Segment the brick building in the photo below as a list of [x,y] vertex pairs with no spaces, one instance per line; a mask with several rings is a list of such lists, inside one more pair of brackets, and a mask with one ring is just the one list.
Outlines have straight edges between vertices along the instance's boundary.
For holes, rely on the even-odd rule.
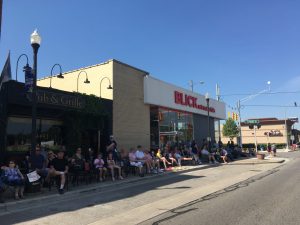
[[[256,136],[258,144],[266,144],[270,143],[281,144],[291,143],[294,139],[295,143],[299,141],[299,132],[292,127],[298,120],[294,118],[285,120],[284,119],[270,118],[258,118],[253,120],[258,120],[261,126],[260,128],[256,130]],[[255,143],[255,134],[254,129],[250,129],[248,124],[241,122],[242,140],[242,144],[251,144]],[[227,143],[230,139],[222,136],[222,142]],[[235,137],[234,142],[237,143],[237,139]]]

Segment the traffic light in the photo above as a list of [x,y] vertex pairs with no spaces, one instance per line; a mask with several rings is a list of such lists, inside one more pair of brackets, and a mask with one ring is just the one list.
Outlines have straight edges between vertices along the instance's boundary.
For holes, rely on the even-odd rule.
[[238,121],[238,114],[233,112],[232,111],[232,116],[231,116],[234,121]]

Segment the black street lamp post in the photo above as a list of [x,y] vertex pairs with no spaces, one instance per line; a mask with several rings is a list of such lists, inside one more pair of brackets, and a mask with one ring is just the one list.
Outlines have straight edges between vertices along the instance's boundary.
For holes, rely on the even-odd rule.
[[22,56],[25,56],[27,61],[26,66],[24,68],[26,67],[27,69],[29,67],[28,60],[29,62],[28,57],[26,54],[22,54],[18,57],[16,67],[16,78],[15,78],[17,82],[18,80],[18,76],[17,75],[18,71],[18,67],[19,61]]
[[31,45],[33,49],[33,73],[33,77],[32,96],[32,134],[31,148],[32,152],[35,151],[36,145],[36,122],[37,94],[36,86],[37,78],[37,58],[38,50],[40,46],[41,40],[41,38],[37,32],[37,30],[35,30],[31,35],[30,42],[31,40]]
[[208,151],[212,150],[210,149],[211,145],[211,139],[210,124],[210,117],[209,102],[210,98],[209,100],[209,95],[210,94],[206,93],[205,97],[207,105],[207,112],[208,128],[208,134],[207,138],[208,144],[207,148],[208,146]]
[[101,86],[102,82],[104,79],[108,79],[109,83],[109,87],[108,85],[107,89],[113,89],[112,85],[111,87],[111,82],[109,78],[107,77],[103,77],[100,82],[100,100],[101,98]]
[[62,68],[60,64],[54,64],[51,70],[50,84],[50,88],[52,88],[52,84],[53,70],[55,66],[58,66],[60,68],[60,72],[58,76],[57,74],[57,78],[63,79],[64,77],[62,74]]
[[79,86],[79,77],[81,73],[85,73],[86,77],[86,81],[85,79],[84,83],[88,84],[91,82],[88,80],[88,76],[86,71],[80,71],[77,78],[77,93],[79,89],[78,90]]

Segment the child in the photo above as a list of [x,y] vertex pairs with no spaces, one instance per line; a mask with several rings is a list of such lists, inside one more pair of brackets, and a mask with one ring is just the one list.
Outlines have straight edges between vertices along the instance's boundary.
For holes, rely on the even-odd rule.
[[174,164],[177,165],[178,165],[177,161],[176,160],[173,156],[172,152],[171,151],[167,151],[166,156],[166,158],[169,162],[170,160],[173,168]]
[[223,150],[222,148],[220,153],[222,160],[223,158],[224,163],[228,164],[228,159],[227,154],[228,156],[228,152],[223,148]]
[[113,161],[113,156],[111,152],[110,152],[108,156],[107,162],[108,166],[108,167],[111,171],[112,179],[112,181],[115,181],[114,174],[114,170],[115,168],[118,169],[119,180],[120,179],[122,180],[123,178],[121,174],[121,167],[117,165],[116,164],[114,160]]
[[163,155],[162,157],[161,151],[162,150],[158,149],[156,156],[159,160],[160,161],[163,163],[165,171],[167,169],[166,162],[168,165],[172,165],[171,164]]
[[97,158],[94,161],[94,165],[97,171],[98,169],[99,171],[99,176],[100,182],[102,182],[106,175],[107,169],[104,165],[104,160],[102,158],[102,154],[99,154]]
[[178,162],[178,166],[181,167],[181,160],[182,158],[180,150],[178,150],[177,146],[175,149],[175,154],[174,155]]
[[24,177],[20,171],[16,166],[15,162],[11,160],[8,167],[3,166],[3,167],[0,168],[4,170],[4,179],[6,180],[3,182],[10,186],[14,186],[15,188],[15,199],[18,200],[24,197],[23,195],[24,191]]

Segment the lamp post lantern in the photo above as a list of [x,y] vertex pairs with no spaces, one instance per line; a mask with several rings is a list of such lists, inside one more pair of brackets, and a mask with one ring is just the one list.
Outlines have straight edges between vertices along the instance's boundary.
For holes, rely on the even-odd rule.
[[57,78],[63,79],[64,77],[62,74],[62,68],[60,64],[54,64],[51,70],[50,84],[50,88],[52,88],[52,84],[53,70],[55,67],[56,66],[58,66],[60,68],[60,72],[58,76],[57,74]]
[[207,105],[207,112],[208,128],[208,134],[207,138],[208,144],[207,148],[208,146],[208,151],[210,151],[211,143],[210,144],[211,138],[210,123],[210,112],[209,107],[210,109],[209,104],[209,99],[210,101],[209,97],[209,93],[206,93],[205,96],[206,101]]
[[84,83],[88,84],[91,82],[88,80],[88,76],[86,71],[80,71],[77,78],[77,93],[79,89],[78,90],[79,86],[79,77],[81,73],[85,73],[86,77],[86,81],[85,79]]
[[109,81],[109,87],[108,85],[107,89],[111,89],[110,90],[114,88],[111,86],[111,82],[109,78],[107,77],[103,77],[100,82],[100,96],[99,94],[101,100],[101,85],[103,80],[106,79]]
[[33,78],[32,97],[32,122],[31,147],[32,152],[35,151],[36,145],[36,110],[37,100],[36,95],[37,89],[36,91],[37,73],[37,58],[38,50],[40,46],[41,42],[41,38],[36,29],[34,31],[31,35],[30,39],[32,48],[33,48]]
[[191,91],[194,92],[194,88],[195,84],[201,84],[201,85],[205,83],[204,81],[200,81],[196,83],[192,80],[190,80],[188,84],[191,88]]
[[27,61],[26,64],[27,65],[23,68],[28,68],[29,67],[28,60],[29,62],[28,57],[26,54],[22,54],[18,57],[16,67],[16,78],[15,78],[17,82],[18,80],[18,76],[17,75],[18,71],[18,67],[19,61],[23,55],[24,56],[25,56]]

